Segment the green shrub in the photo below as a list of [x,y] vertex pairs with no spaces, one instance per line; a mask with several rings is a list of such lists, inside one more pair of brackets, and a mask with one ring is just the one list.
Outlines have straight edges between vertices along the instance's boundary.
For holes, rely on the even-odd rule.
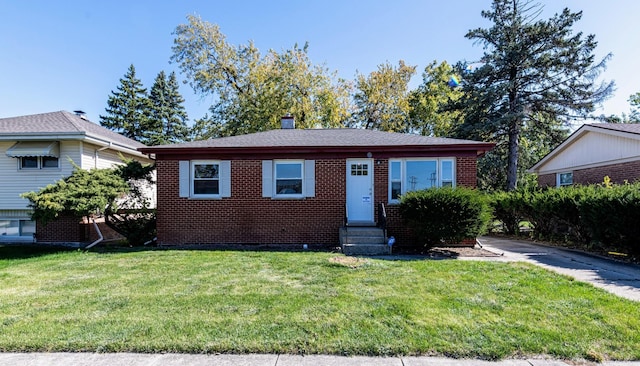
[[588,241],[591,235],[587,227],[585,227],[582,221],[579,207],[584,198],[590,195],[594,187],[578,186],[564,187],[560,189],[554,188],[536,191],[530,197],[530,208],[528,216],[535,228],[534,233],[537,238],[544,239],[566,241]]
[[528,221],[533,225],[533,237],[558,242],[568,242],[585,245],[587,249],[596,246],[617,249],[629,253],[640,254],[640,184],[612,185],[605,180],[604,184],[505,192],[497,192],[489,196],[494,217],[502,222],[506,233],[518,234],[517,224],[523,220]]
[[626,185],[602,186],[593,188],[593,194],[585,197],[580,204],[580,213],[584,225],[589,228],[593,241],[597,244],[602,244],[608,247],[615,247],[633,253],[640,254],[640,245],[638,241],[640,237],[640,184],[624,184]]
[[489,195],[489,202],[492,209],[494,219],[499,220],[502,224],[504,233],[512,235],[520,235],[520,230],[519,225],[521,221],[530,220],[531,204],[531,198],[534,191],[531,189],[520,189],[510,192],[497,191]]
[[419,240],[419,244],[428,247],[445,243],[458,243],[465,239],[473,238],[484,233],[491,218],[489,205],[485,196],[481,193],[475,190],[463,187],[453,188],[446,187],[410,192],[401,197],[399,209],[403,219],[414,232]]

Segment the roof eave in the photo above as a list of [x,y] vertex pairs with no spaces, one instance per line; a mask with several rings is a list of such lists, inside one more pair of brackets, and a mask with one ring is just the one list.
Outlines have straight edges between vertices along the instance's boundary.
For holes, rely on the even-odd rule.
[[396,153],[425,152],[450,152],[459,151],[475,152],[479,157],[494,148],[495,144],[491,143],[475,143],[473,144],[449,144],[427,145],[404,145],[382,146],[378,145],[372,146],[267,146],[245,147],[146,147],[137,149],[143,153],[148,154],[179,156],[189,156],[201,154],[237,155],[248,156],[254,155],[257,156],[267,153],[274,154],[316,154],[362,152],[381,153],[389,154]]
[[584,124],[575,131],[560,144],[546,155],[530,168],[526,170],[526,172],[539,174],[541,169],[544,165],[570,146],[577,140],[588,132],[595,132],[624,137],[638,139],[640,140],[640,134],[634,132],[618,130],[609,128],[595,124]]
[[107,147],[111,149],[138,157],[150,158],[148,156],[139,151],[138,147],[129,146],[108,140],[109,139],[92,134],[88,134],[84,132],[77,132],[75,133],[2,133],[0,136],[0,141],[30,141],[47,140],[70,141],[79,141],[88,142],[103,147]]
[[588,125],[584,124],[570,135],[561,143],[557,147],[553,149],[542,158],[535,164],[530,168],[525,171],[528,173],[534,173],[538,174],[541,167],[545,165],[548,161],[552,159],[562,151],[569,147],[579,136],[581,136],[589,130]]

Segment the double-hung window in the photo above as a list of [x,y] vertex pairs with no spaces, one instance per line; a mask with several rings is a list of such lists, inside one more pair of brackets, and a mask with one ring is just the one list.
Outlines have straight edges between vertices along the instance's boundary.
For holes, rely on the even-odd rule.
[[410,191],[422,190],[434,187],[451,187],[455,186],[455,166],[453,158],[429,158],[427,159],[404,159],[390,160],[389,165],[389,201],[393,203],[398,201],[400,195]]
[[192,161],[192,194],[194,196],[220,196],[220,164],[216,161]]
[[262,160],[262,196],[274,199],[300,199],[304,198],[315,197],[315,160]]
[[231,162],[228,160],[187,160],[183,161],[179,161],[179,197],[199,199],[215,199],[231,197]]
[[274,176],[275,192],[276,196],[302,196],[303,191],[303,161],[274,161]]

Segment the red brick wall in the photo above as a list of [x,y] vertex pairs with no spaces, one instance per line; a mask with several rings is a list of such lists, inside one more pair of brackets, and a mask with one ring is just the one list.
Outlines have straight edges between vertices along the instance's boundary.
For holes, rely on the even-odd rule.
[[40,222],[36,222],[36,238],[38,243],[79,243],[87,241],[89,230],[88,226],[82,223],[82,219],[71,216],[62,216],[44,225]]
[[[623,184],[627,181],[632,183],[640,179],[640,161],[635,161],[631,162],[614,164],[585,169],[577,170],[573,170],[573,180],[574,184],[580,184],[584,185],[591,184],[598,184],[603,182],[605,176],[609,176],[612,183]],[[550,186],[556,186],[556,174],[546,174],[538,176],[538,184],[543,187]]]
[[205,200],[182,198],[178,197],[178,161],[157,161],[158,211],[157,215],[158,241],[161,245],[190,244],[241,243],[248,244],[290,244],[299,243],[334,245],[338,244],[338,228],[342,225],[344,216],[345,178],[344,160],[316,160],[316,196],[311,198],[284,200],[276,200],[262,196],[262,166],[260,160],[233,160],[232,168],[231,198]]
[[556,186],[556,175],[554,174],[546,174],[542,175],[539,175],[537,179],[538,179],[538,185],[541,187],[552,187]]
[[619,164],[615,164],[574,171],[573,177],[574,181],[574,184],[593,184],[602,183],[605,176],[609,176],[612,183],[623,184],[627,181],[630,183],[634,182],[640,178],[640,161],[635,161]]
[[[346,195],[346,176],[345,159],[315,159],[316,176],[315,197],[294,200],[276,200],[262,196],[262,169],[261,160],[232,160],[231,197],[220,199],[191,199],[179,197],[179,164],[177,160],[157,160],[157,210],[158,243],[162,245],[207,244],[299,244],[306,243],[312,245],[338,246],[338,229],[343,225]],[[396,206],[388,206],[388,160],[382,158],[378,165],[374,159],[374,203],[383,202],[387,208],[389,235],[394,235],[401,240],[409,240],[410,236],[403,227]],[[457,157],[456,165],[457,185],[476,187],[476,157]]]

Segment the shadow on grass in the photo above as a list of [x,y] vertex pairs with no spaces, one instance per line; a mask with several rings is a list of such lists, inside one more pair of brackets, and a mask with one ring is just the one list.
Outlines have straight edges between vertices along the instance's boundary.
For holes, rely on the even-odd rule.
[[[100,254],[141,252],[148,251],[234,251],[251,253],[268,252],[279,252],[286,253],[301,252],[312,253],[316,252],[321,253],[332,253],[341,254],[340,247],[330,246],[311,246],[304,250],[301,246],[289,245],[257,244],[201,244],[197,245],[155,246],[138,246],[134,247],[124,246],[96,246],[87,251]],[[355,257],[364,257],[373,259],[411,261],[436,260],[455,260],[462,256],[455,249],[439,248],[433,248],[425,252],[403,251],[386,255],[359,255]]]
[[0,260],[5,259],[26,259],[55,254],[63,252],[69,252],[79,250],[75,248],[56,246],[50,246],[27,244],[8,244],[4,245],[0,245]]

